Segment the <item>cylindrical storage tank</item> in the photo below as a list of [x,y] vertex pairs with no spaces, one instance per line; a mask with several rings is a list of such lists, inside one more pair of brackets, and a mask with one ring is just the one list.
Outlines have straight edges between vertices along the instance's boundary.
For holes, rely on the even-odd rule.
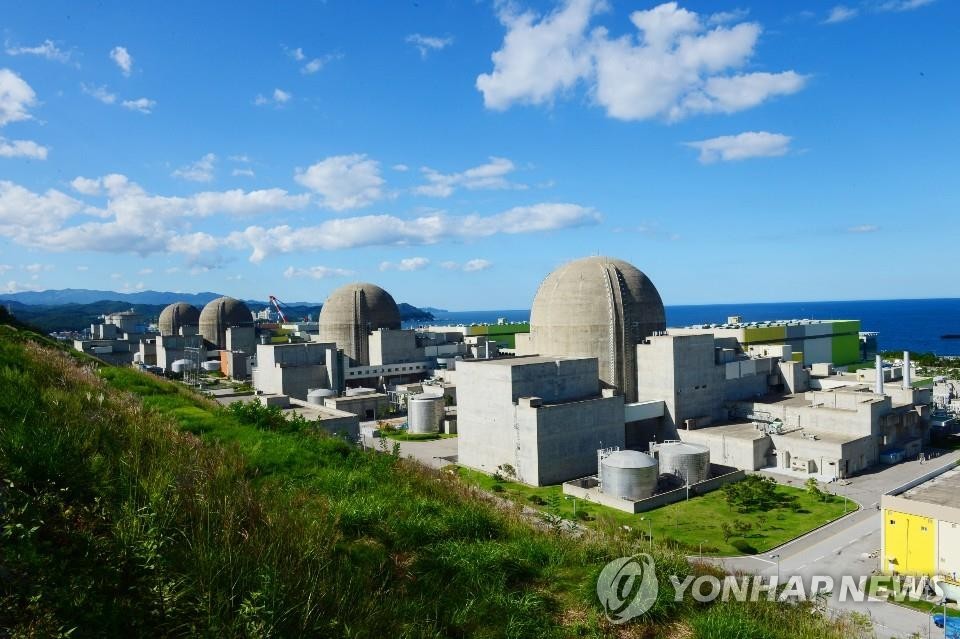
[[435,433],[440,431],[444,415],[444,402],[442,396],[436,396],[423,394],[410,397],[407,402],[408,418],[408,432],[415,434]]
[[660,472],[672,474],[678,477],[687,485],[695,484],[706,480],[710,475],[710,453],[708,448],[702,445],[682,442],[672,442],[659,445],[659,454]]
[[335,397],[337,392],[331,389],[317,388],[308,391],[307,396],[307,402],[310,404],[319,405],[323,405],[326,397]]
[[195,367],[195,362],[187,359],[182,359],[174,361],[171,365],[171,370],[175,373],[181,373],[187,370],[193,370]]
[[221,362],[214,360],[203,361],[202,366],[204,370],[209,372],[220,371],[221,367]]
[[638,500],[651,497],[656,488],[659,473],[657,460],[642,452],[630,450],[619,450],[612,453],[601,460],[600,467],[601,489],[603,493],[626,499]]

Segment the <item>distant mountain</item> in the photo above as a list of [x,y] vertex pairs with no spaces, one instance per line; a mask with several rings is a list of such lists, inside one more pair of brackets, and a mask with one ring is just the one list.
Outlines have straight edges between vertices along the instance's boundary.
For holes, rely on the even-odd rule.
[[449,313],[450,311],[446,309],[437,308],[433,307],[429,307],[425,306],[426,307],[418,307],[421,311],[435,315],[439,313],[442,314]]
[[0,294],[0,301],[13,301],[31,305],[43,305],[88,304],[104,301],[116,301],[131,304],[166,305],[178,301],[182,301],[201,306],[221,295],[211,292],[203,292],[194,294],[186,293],[164,292],[148,290],[131,293],[120,293],[113,291],[82,289],[61,289],[59,290],[31,291],[8,294]]
[[424,309],[418,308],[406,303],[401,302],[397,304],[401,316],[401,320],[406,321],[429,321],[434,319],[434,316],[429,312]]

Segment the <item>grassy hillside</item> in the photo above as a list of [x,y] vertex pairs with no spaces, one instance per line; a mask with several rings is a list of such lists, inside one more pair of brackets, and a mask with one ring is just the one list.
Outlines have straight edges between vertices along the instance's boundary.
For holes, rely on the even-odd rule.
[[[577,540],[548,528],[538,530],[514,511],[500,509],[451,474],[426,470],[389,453],[363,452],[336,438],[317,434],[306,420],[287,422],[278,411],[254,406],[223,409],[175,385],[131,370],[86,366],[10,327],[0,329],[0,636],[433,637],[541,637],[584,636],[824,639],[859,636],[859,630],[823,621],[804,608],[771,604],[699,606],[674,602],[667,582],[653,611],[631,627],[614,627],[604,619],[593,593],[596,573],[608,560],[634,551],[640,542],[628,534]],[[657,570],[682,575],[690,570],[682,556],[656,548]]]

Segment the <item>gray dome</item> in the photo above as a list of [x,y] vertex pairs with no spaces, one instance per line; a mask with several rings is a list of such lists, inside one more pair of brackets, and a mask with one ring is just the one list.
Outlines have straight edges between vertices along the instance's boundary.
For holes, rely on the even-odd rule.
[[164,336],[178,335],[182,327],[187,326],[199,326],[200,316],[200,311],[190,304],[183,302],[178,302],[169,305],[159,314],[158,326],[160,334]]
[[628,262],[608,257],[590,257],[570,262],[553,271],[542,283],[533,302],[530,323],[531,344],[535,352],[545,356],[597,357],[600,379],[622,392],[626,402],[637,402],[637,386],[636,345],[656,332],[664,331],[666,327],[664,306],[656,288],[646,275]]
[[207,342],[220,349],[226,348],[226,328],[249,326],[253,325],[252,314],[244,302],[230,297],[220,297],[209,302],[203,309],[199,317],[200,332]]
[[620,450],[613,452],[603,459],[602,464],[606,466],[617,468],[647,468],[659,466],[657,460],[651,456],[642,452],[631,450]]
[[378,286],[367,283],[352,283],[333,291],[322,306],[319,318],[319,341],[324,342],[333,342],[358,365],[369,365],[368,336],[372,331],[380,329],[399,329],[401,325],[400,313],[395,301],[390,294]]

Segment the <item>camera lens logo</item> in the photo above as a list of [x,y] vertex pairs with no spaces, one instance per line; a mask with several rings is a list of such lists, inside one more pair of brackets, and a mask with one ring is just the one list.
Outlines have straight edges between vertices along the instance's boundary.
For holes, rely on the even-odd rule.
[[652,557],[644,552],[634,556],[619,558],[608,563],[600,573],[597,583],[597,595],[604,608],[608,620],[616,624],[624,623],[647,612],[655,603],[658,592],[658,585]]

